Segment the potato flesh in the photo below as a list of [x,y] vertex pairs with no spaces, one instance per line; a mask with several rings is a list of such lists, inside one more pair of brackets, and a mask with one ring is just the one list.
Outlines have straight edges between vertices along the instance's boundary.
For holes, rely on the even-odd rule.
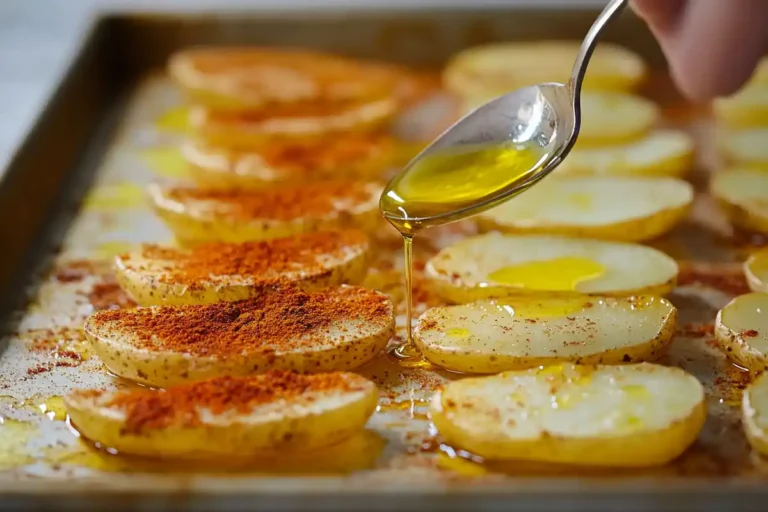
[[766,148],[765,142],[768,138],[768,128],[757,128],[732,132],[725,135],[720,143],[723,153],[732,165],[741,165],[763,169],[768,168],[768,148]]
[[739,169],[733,169],[720,172],[715,175],[710,186],[712,194],[719,200],[731,222],[736,226],[747,230],[768,233],[768,174],[757,170]]
[[768,367],[768,293],[757,292],[740,296],[734,299],[719,312],[716,320],[715,333],[717,340],[728,356],[742,366],[760,372]]
[[764,455],[768,455],[768,379],[764,373],[745,389],[742,399],[742,422],[744,430],[750,443],[755,450]]
[[653,297],[622,299],[591,297],[587,298],[513,301],[482,301],[465,305],[431,309],[421,316],[415,330],[415,339],[425,357],[433,363],[451,370],[470,373],[489,373],[540,366],[565,361],[613,364],[652,360],[662,355],[676,329],[676,310],[667,300]]
[[639,365],[590,367],[567,365],[517,372],[507,372],[493,377],[473,378],[452,382],[434,397],[431,408],[434,423],[448,443],[489,459],[517,459],[585,465],[647,466],[667,463],[680,454],[696,439],[706,417],[703,387],[694,377],[679,369],[643,363]]
[[112,396],[108,394],[96,399],[75,395],[65,398],[70,421],[84,437],[122,453],[148,456],[201,458],[224,456],[261,456],[281,454],[291,450],[310,450],[334,444],[350,437],[361,431],[375,409],[377,402],[377,388],[370,381],[362,390],[352,391],[334,390],[306,393],[288,401],[283,400],[256,407],[248,414],[233,411],[216,415],[204,408],[199,409],[201,424],[196,426],[174,425],[137,434],[124,432],[126,417],[123,411],[108,404]]

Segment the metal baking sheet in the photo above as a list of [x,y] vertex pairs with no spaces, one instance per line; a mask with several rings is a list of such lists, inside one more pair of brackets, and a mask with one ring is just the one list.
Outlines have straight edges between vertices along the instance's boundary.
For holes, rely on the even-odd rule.
[[[97,359],[89,354],[79,328],[93,308],[118,306],[125,303],[103,263],[113,254],[142,242],[168,242],[172,236],[141,200],[141,188],[153,181],[175,178],[152,169],[152,158],[165,158],[183,135],[161,128],[156,120],[181,103],[179,94],[160,72],[170,52],[194,44],[259,44],[315,48],[354,56],[383,59],[437,71],[449,56],[467,46],[495,40],[576,39],[583,35],[597,12],[591,9],[464,9],[398,10],[239,14],[220,16],[114,16],[99,20],[79,57],[0,183],[1,233],[6,244],[0,254],[0,284],[6,333],[0,365],[0,493],[5,506],[49,507],[66,504],[72,507],[234,509],[245,503],[251,507],[344,507],[390,508],[416,505],[445,508],[565,509],[606,510],[713,508],[748,508],[761,493],[768,466],[750,451],[740,427],[738,400],[749,376],[729,363],[713,345],[709,329],[717,310],[744,287],[738,264],[746,249],[744,240],[735,238],[702,187],[716,158],[708,153],[712,129],[705,112],[683,107],[666,77],[662,55],[643,25],[631,16],[622,17],[606,37],[638,51],[656,71],[645,92],[664,106],[669,123],[692,130],[702,144],[694,180],[701,189],[691,218],[670,235],[653,243],[683,261],[682,284],[670,298],[680,310],[680,330],[665,363],[682,366],[699,377],[708,389],[709,419],[697,443],[675,463],[663,468],[641,471],[591,471],[524,464],[481,466],[441,445],[426,416],[426,400],[439,385],[455,377],[440,371],[402,369],[383,357],[358,371],[379,383],[382,401],[365,434],[310,461],[243,468],[189,468],[111,456],[82,445],[67,427],[59,398],[73,388],[131,386],[105,372]],[[454,112],[451,100],[439,94],[396,123],[409,136],[429,137]],[[399,246],[392,248],[372,270],[369,284],[401,294]],[[457,224],[415,244],[416,259],[423,260],[441,246],[471,230],[470,224]],[[422,289],[420,309],[433,299]]]

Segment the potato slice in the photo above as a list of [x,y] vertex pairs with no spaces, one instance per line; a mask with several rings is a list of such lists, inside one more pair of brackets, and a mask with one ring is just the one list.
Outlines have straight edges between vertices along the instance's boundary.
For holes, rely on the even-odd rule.
[[308,293],[290,287],[244,301],[190,306],[162,306],[96,312],[85,322],[85,332],[95,351],[110,371],[119,376],[151,386],[161,387],[223,375],[251,375],[274,369],[316,372],[349,370],[366,363],[384,348],[394,333],[393,305],[388,297],[376,291],[347,286]]
[[391,137],[384,135],[363,135],[349,134],[344,136],[314,143],[291,143],[274,141],[262,147],[239,151],[209,145],[195,139],[182,146],[182,154],[189,166],[190,173],[202,188],[256,189],[278,184],[292,184],[341,178],[379,180],[386,171],[396,164],[396,144]]
[[264,375],[245,377],[219,377],[200,382],[185,384],[162,391],[136,389],[114,392],[91,390],[76,391],[64,399],[72,425],[87,439],[124,454],[160,457],[193,458],[267,456],[315,449],[335,444],[349,438],[362,430],[377,406],[377,390],[375,384],[359,375],[347,373],[333,373],[310,375],[275,371]]
[[749,128],[765,126],[768,115],[768,85],[756,82],[748,85],[732,96],[715,100],[713,106],[715,117],[724,125],[731,128]]
[[654,249],[639,245],[552,236],[515,236],[492,233],[468,238],[442,250],[426,263],[425,275],[438,294],[445,300],[455,303],[465,303],[484,298],[489,298],[591,295],[627,296],[642,294],[662,295],[674,289],[679,266],[673,259]]
[[734,166],[768,170],[768,147],[765,142],[768,138],[768,128],[761,127],[749,129],[732,131],[725,131],[721,136],[719,143],[720,150],[728,163]]
[[743,270],[749,287],[753,292],[764,292],[768,293],[768,249],[764,249],[759,251],[752,253],[743,266]]
[[[661,112],[658,106],[652,102],[641,97],[623,93],[584,91],[581,99],[583,122],[579,134],[579,147],[596,146],[610,144],[627,143],[641,138],[649,133],[655,124],[661,120]],[[494,97],[465,98],[463,111],[469,112],[485,104]]]
[[293,237],[266,240],[261,242],[225,243],[204,243],[187,250],[145,244],[140,251],[120,255],[116,259],[116,279],[129,296],[141,306],[161,305],[206,304],[215,302],[244,300],[268,292],[283,283],[289,282],[306,291],[344,284],[360,284],[365,277],[370,251],[370,244],[365,234],[356,230],[345,230],[301,234]]
[[246,191],[232,191],[200,188],[151,186],[149,190],[155,210],[174,233],[181,244],[188,245],[210,241],[239,242],[285,237],[306,232],[347,228],[358,228],[372,235],[384,225],[377,207],[382,185],[372,183],[335,181],[302,184],[269,189]]
[[747,438],[751,446],[758,452],[763,455],[768,455],[768,374],[764,373],[747,386],[742,395],[742,424]]
[[567,235],[620,241],[635,242],[655,238],[669,231],[687,215],[694,196],[693,187],[685,181],[669,178],[586,177],[582,178],[562,178],[546,180],[512,200],[482,214],[476,220],[483,230],[497,230],[509,233],[534,233]]
[[421,316],[414,330],[415,340],[423,355],[432,363],[453,371],[468,373],[495,373],[528,368],[567,361],[583,364],[615,364],[654,360],[663,354],[675,333],[677,312],[669,302],[660,298],[659,297],[612,298],[590,297],[560,299],[481,301],[464,305],[432,308]]
[[[452,92],[463,97],[491,97],[534,84],[555,81],[565,84],[570,77],[571,71],[581,43],[576,41],[542,41],[538,42],[513,42],[489,44],[470,48],[455,55],[445,68],[443,76],[445,86]],[[636,88],[646,75],[647,68],[641,57],[626,48],[610,43],[601,43],[594,52],[584,83],[585,90],[627,91]]]
[[593,176],[680,177],[689,172],[693,164],[695,147],[693,140],[687,133],[671,130],[657,130],[638,140],[619,145],[600,147],[585,147],[579,142],[555,171],[562,175]]
[[736,297],[718,313],[715,328],[715,336],[727,356],[740,365],[754,371],[762,371],[768,368],[768,293],[757,292]]
[[759,171],[743,169],[731,169],[717,173],[712,179],[710,186],[711,193],[717,198],[727,216],[733,225],[744,230],[768,233],[768,173]]
[[503,373],[496,376],[464,379],[452,382],[434,396],[431,405],[431,417],[440,434],[448,444],[491,460],[513,459],[590,466],[639,467],[663,465],[678,457],[694,442],[706,418],[703,387],[696,378],[681,369],[643,363],[623,366],[592,366],[566,365]]

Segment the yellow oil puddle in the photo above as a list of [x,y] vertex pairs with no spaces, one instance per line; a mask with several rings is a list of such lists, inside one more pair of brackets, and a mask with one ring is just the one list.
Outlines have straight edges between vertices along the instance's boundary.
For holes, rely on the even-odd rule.
[[549,260],[535,261],[504,267],[489,274],[488,277],[492,282],[534,290],[561,291],[575,291],[579,283],[600,277],[604,274],[605,268],[599,263],[589,259],[577,257],[565,257]]
[[38,432],[37,426],[30,422],[25,422],[3,417],[0,417],[0,470],[8,470],[20,467],[35,462],[35,458],[30,454],[27,448],[28,443],[35,437]]

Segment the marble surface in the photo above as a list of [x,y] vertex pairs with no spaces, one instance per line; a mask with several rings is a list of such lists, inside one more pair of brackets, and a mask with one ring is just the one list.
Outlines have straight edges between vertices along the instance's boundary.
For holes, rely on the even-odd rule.
[[474,9],[496,5],[543,5],[561,8],[591,6],[605,4],[605,0],[390,0],[384,2],[378,0],[128,0],[1,0],[0,5],[0,170],[6,166],[16,148],[23,140],[81,42],[88,26],[99,13],[105,11],[212,11],[234,9],[288,9],[300,7],[318,9],[371,8],[398,8],[421,9],[437,5],[453,5],[470,6]]

